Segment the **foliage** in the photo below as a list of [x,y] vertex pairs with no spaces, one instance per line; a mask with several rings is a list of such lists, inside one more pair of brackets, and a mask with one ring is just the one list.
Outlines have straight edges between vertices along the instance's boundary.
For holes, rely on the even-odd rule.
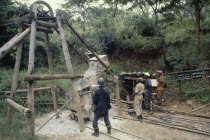
[[13,123],[10,125],[7,124],[5,118],[0,118],[0,139],[9,140],[36,140],[39,138],[36,136],[32,138],[27,132],[23,131],[22,130],[22,129],[27,126],[24,125],[28,124],[26,122],[26,118],[22,115],[19,113],[15,112],[15,114],[13,118]]
[[207,81],[203,80],[194,80],[190,82],[185,82],[183,86],[183,90],[185,98],[190,99],[188,98],[192,98],[205,104],[208,103],[210,103],[210,98],[209,93],[210,95],[210,89]]

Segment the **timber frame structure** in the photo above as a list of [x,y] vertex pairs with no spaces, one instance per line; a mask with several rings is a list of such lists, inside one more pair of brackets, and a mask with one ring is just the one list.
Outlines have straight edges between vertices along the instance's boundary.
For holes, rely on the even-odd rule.
[[[31,5],[30,9],[30,13],[22,17],[18,20],[20,26],[19,29],[19,33],[11,39],[4,45],[0,49],[0,59],[4,57],[10,50],[17,46],[16,60],[14,70],[12,83],[11,87],[11,91],[7,91],[4,93],[10,96],[6,100],[9,105],[7,113],[7,120],[8,124],[11,124],[12,120],[13,109],[15,108],[26,116],[28,120],[28,130],[31,136],[34,136],[34,128],[35,118],[34,95],[34,91],[51,90],[52,97],[53,101],[54,111],[57,112],[58,107],[57,102],[55,88],[55,79],[68,79],[73,88],[73,98],[76,105],[76,109],[78,117],[78,121],[80,128],[81,133],[85,128],[80,102],[80,97],[77,88],[75,79],[83,77],[83,75],[75,74],[73,68],[69,52],[69,48],[73,48],[69,41],[67,41],[64,32],[63,24],[67,25],[74,35],[82,44],[87,50],[91,52],[94,57],[106,68],[106,73],[111,75],[113,78],[112,82],[114,82],[114,88],[109,85],[108,86],[116,95],[116,100],[118,108],[118,115],[122,116],[121,104],[120,97],[120,87],[123,92],[126,93],[128,92],[119,84],[119,77],[114,75],[110,69],[106,64],[96,53],[82,38],[66,20],[61,18],[61,10],[56,10],[56,17],[55,17],[52,9],[49,4],[43,1],[36,1]],[[34,67],[35,49],[36,33],[37,31],[42,32],[46,35],[45,36],[49,69],[49,75],[33,75]],[[55,30],[60,36],[61,41],[66,64],[68,70],[68,74],[64,75],[53,75],[52,57],[52,53],[50,44],[49,39],[49,34],[52,34]],[[20,66],[21,57],[23,40],[30,33],[29,57],[28,68],[28,72],[23,79],[28,83],[28,89],[17,90],[18,77]],[[28,108],[22,106],[14,102],[15,95],[22,92],[28,93],[27,94]],[[45,5],[49,9],[50,17],[46,12],[47,17],[39,17],[39,10],[37,10],[38,4]],[[50,80],[50,87],[34,88],[35,82],[39,80]],[[74,51],[80,56],[82,60],[88,64],[88,60],[74,47]],[[60,116],[56,112],[56,118]],[[47,19],[49,20],[42,20]]]

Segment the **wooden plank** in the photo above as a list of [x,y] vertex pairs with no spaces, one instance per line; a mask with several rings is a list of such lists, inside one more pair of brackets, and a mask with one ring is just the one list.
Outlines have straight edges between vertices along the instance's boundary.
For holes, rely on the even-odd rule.
[[191,72],[204,71],[210,71],[210,68],[206,68],[208,69],[195,70],[181,71],[169,73],[163,74],[166,75],[172,75],[180,73]]
[[9,104],[13,107],[17,109],[19,111],[23,113],[25,114],[23,115],[30,116],[31,112],[31,110],[27,108],[23,107],[23,106],[16,103],[12,100],[10,99],[6,99],[6,100],[8,103]]
[[[61,20],[61,12],[58,10],[56,10],[56,14],[57,20],[58,28],[60,35],[62,43],[63,50],[64,54],[67,67],[69,73],[73,75],[74,73],[71,61],[69,52],[68,47],[66,40],[66,38],[64,32],[64,31]],[[76,84],[76,81],[74,80],[70,80],[70,81],[72,84],[74,95],[74,100],[76,104],[76,109],[78,116],[77,115],[78,119],[78,122],[80,127],[80,131],[84,131],[85,129],[84,121],[82,112],[82,108],[80,103],[80,99]]]
[[[129,101],[120,100],[121,103],[131,104],[135,103],[133,101],[127,102]],[[115,101],[117,100],[115,99],[110,99]]]
[[42,26],[48,28],[53,28],[57,29],[57,24],[55,23],[47,22],[39,20],[37,20],[36,19],[37,25]]
[[210,103],[206,104],[195,109],[190,112],[194,112],[206,107],[206,106],[210,105]]
[[17,44],[25,37],[29,34],[31,29],[29,28],[27,29],[21,33],[18,34],[10,40],[4,45],[0,48],[0,59],[4,57],[13,47]]
[[116,93],[115,91],[116,95],[116,100],[118,111],[118,116],[122,116],[121,104],[120,99],[120,93],[119,80],[118,76],[113,77],[115,78],[116,87],[115,85]]
[[[17,87],[18,80],[18,76],[20,65],[21,58],[22,52],[22,47],[23,41],[20,41],[17,45],[16,59],[15,64],[13,75],[11,90],[10,95],[10,99],[12,100],[14,99]],[[13,110],[13,108],[10,104],[8,107],[7,115],[6,119],[7,117],[7,123],[10,124],[11,124],[12,120]],[[19,28],[20,32],[23,32],[23,28],[21,27]]]
[[[49,70],[49,74],[52,75],[53,73],[53,64],[52,51],[49,40],[49,36],[46,32],[45,34],[46,40],[47,52],[48,60]],[[55,82],[56,81],[52,80],[50,81],[51,91],[51,92],[53,100],[54,111],[57,112],[58,105],[57,104],[57,99],[55,89]],[[57,114],[56,117],[57,119],[59,116],[59,114]]]
[[83,78],[84,76],[80,74],[61,74],[59,75],[25,75],[24,77],[24,81],[34,81],[43,80],[47,80],[62,79],[72,79],[79,78]]
[[[37,5],[35,2],[32,6],[32,11],[34,14],[34,18],[31,23],[31,31],[30,38],[29,55],[28,72],[29,75],[33,75],[32,74],[34,70],[34,65],[35,49],[36,33],[36,22],[35,20],[37,16]],[[34,100],[34,82],[30,81],[28,81],[28,95],[27,93],[28,101],[28,107],[31,111],[31,116],[28,120],[28,129],[31,136],[34,136],[34,129],[35,117]]]
[[[46,33],[53,34],[53,30],[51,29],[46,28],[44,27],[36,26],[36,29],[37,31]],[[31,24],[28,24],[24,23],[23,25],[26,27],[31,27]]]
[[[50,90],[52,88],[50,87],[44,87],[40,88],[35,88],[34,91],[35,92],[47,90]],[[16,89],[15,94],[26,93],[28,92],[28,89],[23,89],[21,90],[17,90]],[[8,95],[12,92],[10,91],[5,91],[4,94],[6,95]]]

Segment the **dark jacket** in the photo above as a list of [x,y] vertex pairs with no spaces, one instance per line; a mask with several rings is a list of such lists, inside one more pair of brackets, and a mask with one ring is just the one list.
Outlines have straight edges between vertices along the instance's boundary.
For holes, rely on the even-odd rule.
[[152,84],[150,79],[148,77],[145,82],[145,89],[146,89],[150,91],[152,90]]
[[111,107],[110,102],[110,93],[108,89],[109,88],[107,88],[103,86],[99,86],[95,91],[94,93],[96,93],[93,96],[93,105],[95,105],[96,109],[95,107],[94,113],[99,114],[97,115],[103,116],[108,115],[108,111]]

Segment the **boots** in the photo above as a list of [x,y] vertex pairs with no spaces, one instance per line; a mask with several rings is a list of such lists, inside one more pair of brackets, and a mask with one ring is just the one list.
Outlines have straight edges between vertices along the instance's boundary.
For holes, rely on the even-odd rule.
[[99,137],[99,128],[97,127],[98,128],[94,128],[94,133],[92,133],[92,137],[93,136]]
[[107,134],[111,134],[111,126],[107,126]]
[[142,120],[142,115],[140,115],[136,118],[139,120]]

